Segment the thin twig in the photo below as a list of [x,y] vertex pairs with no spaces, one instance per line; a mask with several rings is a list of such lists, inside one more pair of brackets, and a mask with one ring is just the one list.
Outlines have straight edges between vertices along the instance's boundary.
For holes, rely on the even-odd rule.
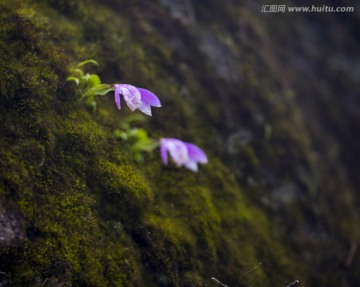
[[353,239],[350,243],[350,248],[346,258],[345,265],[348,268],[352,265],[353,259],[357,249],[357,242],[354,240]]
[[230,287],[224,284],[220,281],[214,277],[212,277],[211,280],[215,281],[215,282],[224,287]]
[[252,272],[262,265],[261,261],[260,263],[258,263],[255,267],[241,275],[237,284],[236,287],[238,287],[238,285],[243,277],[250,273],[251,272]]
[[[245,273],[241,275],[238,283],[236,286],[237,287],[241,280],[241,278],[242,278],[251,272],[252,272],[262,265],[261,261],[260,263],[259,263],[253,268]],[[214,277],[213,277],[210,279],[214,281],[218,284],[223,287],[228,287],[230,286],[226,285],[219,280]],[[296,280],[294,281],[285,287],[290,287],[296,284],[298,284],[301,282],[298,280]]]
[[299,280],[295,280],[295,281],[286,286],[287,287],[289,287],[296,284],[300,283],[300,281]]

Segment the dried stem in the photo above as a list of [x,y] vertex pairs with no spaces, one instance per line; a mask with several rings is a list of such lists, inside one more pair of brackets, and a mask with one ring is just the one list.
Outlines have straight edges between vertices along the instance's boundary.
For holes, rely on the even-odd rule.
[[224,284],[220,281],[214,277],[213,277],[210,279],[216,282],[216,283],[224,287],[230,287]]
[[350,243],[350,248],[348,253],[347,256],[345,263],[345,265],[348,269],[352,264],[352,262],[357,249],[357,242],[354,240],[353,239]]
[[243,277],[250,273],[251,272],[252,272],[258,268],[258,267],[262,265],[261,261],[260,263],[258,263],[255,267],[241,275],[237,284],[236,287],[238,287],[238,285]]
[[300,283],[300,281],[299,280],[295,280],[295,281],[286,286],[287,287],[289,287],[296,284]]
[[[242,278],[251,272],[252,272],[262,265],[262,264],[260,261],[255,267],[241,275],[239,281],[236,286],[237,287],[240,282]],[[211,280],[215,281],[217,284],[223,287],[228,287],[230,286],[226,285],[219,280],[214,277],[212,277]],[[285,287],[290,287],[296,284],[298,284],[301,282],[298,280],[296,280],[294,281]]]

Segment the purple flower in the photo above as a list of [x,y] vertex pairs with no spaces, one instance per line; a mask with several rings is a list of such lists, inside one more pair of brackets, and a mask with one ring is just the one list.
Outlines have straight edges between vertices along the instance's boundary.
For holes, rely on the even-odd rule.
[[162,138],[160,141],[160,145],[161,155],[163,162],[166,166],[168,163],[168,151],[175,164],[179,167],[184,166],[190,170],[197,172],[198,170],[198,163],[206,164],[208,161],[206,154],[196,145],[172,138]]
[[150,91],[142,88],[138,88],[134,86],[126,84],[114,84],[115,94],[115,102],[119,111],[121,108],[120,99],[120,95],[122,95],[127,105],[131,111],[135,111],[137,109],[150,116],[151,116],[151,106],[157,107],[161,107],[161,104],[157,96]]

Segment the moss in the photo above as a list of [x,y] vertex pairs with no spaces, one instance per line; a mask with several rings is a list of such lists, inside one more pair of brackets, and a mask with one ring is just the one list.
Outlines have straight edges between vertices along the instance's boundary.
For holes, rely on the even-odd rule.
[[[319,163],[316,148],[322,147],[315,135],[321,134],[337,147],[338,142],[331,133],[322,132],[321,125],[312,127],[301,109],[300,91],[309,92],[303,85],[286,88],[292,78],[281,79],[281,71],[292,68],[283,66],[283,62],[291,62],[291,43],[287,43],[284,55],[277,53],[278,41],[296,32],[278,19],[272,22],[253,16],[242,17],[240,41],[233,27],[238,20],[236,15],[254,15],[248,7],[233,8],[229,3],[223,5],[215,25],[209,10],[194,2],[195,10],[204,25],[201,29],[194,29],[172,19],[166,10],[150,3],[118,1],[106,1],[101,4],[90,1],[37,1],[29,6],[27,1],[0,1],[0,94],[0,163],[2,170],[0,177],[0,200],[5,203],[4,209],[15,209],[26,238],[18,238],[0,252],[1,271],[11,275],[14,286],[207,286],[213,276],[234,287],[241,277],[240,286],[281,286],[298,276],[310,286],[334,286],[336,280],[326,278],[326,271],[313,273],[304,254],[318,250],[322,255],[333,249],[343,255],[348,238],[358,238],[356,203],[352,185],[337,166],[342,150],[323,155]],[[157,154],[144,155],[145,161],[140,164],[134,161],[128,144],[114,138],[113,131],[120,128],[126,108],[119,113],[114,107],[110,95],[99,100],[98,110],[94,112],[76,104],[76,87],[65,81],[70,64],[88,58],[96,58],[101,64],[98,71],[105,82],[129,82],[156,91],[166,109],[154,109],[153,119],[141,123],[153,137],[172,136],[197,143],[208,152],[210,162],[195,174],[172,165],[163,166]],[[208,62],[208,57],[198,48],[204,31],[213,35],[233,58],[242,60],[233,68],[239,83],[221,78]],[[241,147],[235,155],[228,155],[224,144],[229,136],[241,128],[251,130],[253,137],[251,144]],[[280,203],[272,195],[282,181],[290,181],[296,192],[296,202]],[[320,255],[311,257],[315,268],[327,266]],[[318,233],[318,228],[335,240],[325,241]],[[264,129],[268,126],[272,127],[271,137],[264,140]],[[244,277],[240,276],[262,261],[263,265]],[[341,200],[332,201],[338,190],[345,192]],[[270,30],[278,27],[280,35],[273,38]],[[348,210],[338,217],[332,210]],[[340,261],[340,256],[329,255],[329,259]],[[213,0],[210,7],[218,7]]]
[[101,161],[98,165],[99,168],[94,175],[94,180],[91,181],[94,189],[99,191],[99,213],[106,219],[116,220],[121,222],[131,229],[134,228],[132,224],[139,224],[138,221],[142,216],[146,209],[146,207],[152,200],[153,195],[151,190],[141,175],[130,165],[124,165],[118,166],[110,162],[105,161]]

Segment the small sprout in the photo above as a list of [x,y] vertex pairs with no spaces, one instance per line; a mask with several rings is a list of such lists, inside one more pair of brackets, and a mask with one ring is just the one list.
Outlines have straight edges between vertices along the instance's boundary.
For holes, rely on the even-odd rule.
[[82,67],[88,64],[92,64],[98,66],[99,64],[94,60],[90,59],[79,63],[74,69],[72,69],[71,74],[67,79],[67,81],[74,81],[79,88],[81,95],[80,99],[76,102],[79,102],[85,100],[86,105],[95,109],[97,104],[95,100],[95,96],[104,95],[113,90],[112,85],[106,84],[102,84],[99,76],[95,74],[90,74],[83,71]]
[[206,154],[197,146],[191,143],[184,142],[180,140],[172,138],[162,138],[160,141],[160,145],[161,155],[163,162],[166,166],[168,163],[168,151],[175,164],[179,167],[184,166],[188,169],[197,173],[198,169],[198,163],[206,164],[208,161]]
[[117,138],[121,139],[130,143],[132,152],[134,157],[136,161],[141,162],[143,161],[143,153],[146,152],[150,153],[151,152],[159,146],[158,141],[155,140],[150,138],[145,130],[141,128],[129,128],[129,129],[125,131],[119,130],[115,130],[114,135]]
[[137,113],[133,113],[122,119],[122,120],[120,123],[121,130],[122,129],[127,131],[131,129],[131,124],[135,122],[137,122],[141,123],[146,121],[148,119],[143,114]]

